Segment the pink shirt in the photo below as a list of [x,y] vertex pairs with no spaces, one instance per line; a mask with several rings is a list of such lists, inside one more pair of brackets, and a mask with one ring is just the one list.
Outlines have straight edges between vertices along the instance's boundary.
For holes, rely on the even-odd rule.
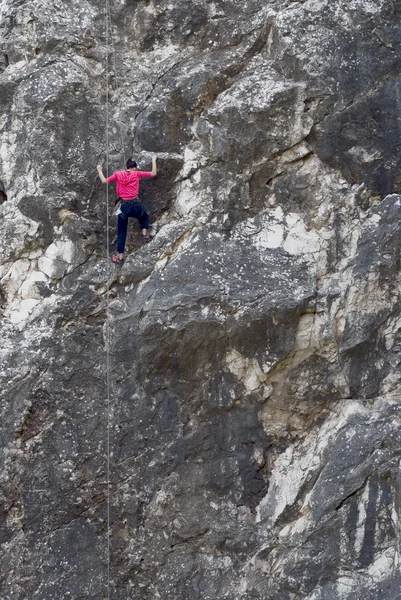
[[139,182],[140,178],[147,178],[152,177],[151,172],[137,171],[117,171],[106,180],[109,183],[116,181],[116,191],[118,196],[124,200],[135,199],[138,197],[139,191]]

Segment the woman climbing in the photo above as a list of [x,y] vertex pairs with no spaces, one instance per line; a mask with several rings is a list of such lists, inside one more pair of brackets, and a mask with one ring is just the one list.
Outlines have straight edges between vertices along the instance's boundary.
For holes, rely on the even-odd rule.
[[118,215],[117,255],[112,258],[113,263],[122,263],[124,260],[124,253],[128,222],[129,217],[134,217],[138,219],[141,228],[142,238],[145,243],[152,241],[148,236],[149,216],[143,208],[138,198],[139,188],[139,179],[144,178],[155,177],[157,173],[156,161],[158,157],[154,154],[152,157],[152,172],[146,172],[137,170],[137,163],[131,159],[127,159],[126,170],[116,172],[108,178],[104,176],[101,165],[97,165],[97,169],[100,180],[105,184],[116,181],[116,191],[118,196],[121,201],[120,207],[116,214]]

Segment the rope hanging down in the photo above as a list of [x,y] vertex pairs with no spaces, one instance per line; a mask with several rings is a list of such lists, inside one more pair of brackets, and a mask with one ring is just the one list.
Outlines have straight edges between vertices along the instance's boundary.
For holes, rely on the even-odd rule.
[[[107,463],[106,470],[107,502],[107,535],[106,550],[107,572],[107,600],[110,600],[110,535],[111,531],[110,514],[110,413],[110,341],[109,290],[111,274],[111,266],[108,255],[110,242],[109,225],[109,186],[106,184],[106,270],[107,282],[106,291],[106,310],[105,333],[106,355],[106,382],[107,392],[106,401],[107,419],[106,442],[106,459]],[[105,5],[106,13],[105,17],[106,55],[106,177],[109,178],[109,56],[110,34],[110,7],[109,0],[105,0]]]
[[[107,60],[109,63],[108,57],[109,53],[109,49],[111,50],[112,66],[112,70],[114,77],[115,82],[114,89],[115,90],[122,88],[119,82],[120,76],[117,69],[116,54],[115,44],[114,43],[112,29],[111,13],[109,0],[107,0],[107,29],[108,33],[107,48]],[[123,163],[125,164],[127,156],[124,139],[121,126],[118,124],[118,129],[119,133],[121,146],[120,153],[123,159]],[[110,74],[108,69],[108,79]]]

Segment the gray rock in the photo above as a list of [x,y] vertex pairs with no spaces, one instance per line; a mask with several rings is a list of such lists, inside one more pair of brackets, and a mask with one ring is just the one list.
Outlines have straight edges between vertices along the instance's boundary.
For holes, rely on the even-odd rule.
[[[397,129],[400,63],[400,2],[310,0],[306,2],[148,1],[110,3],[108,44],[105,5],[90,0],[33,3],[5,0],[0,3],[0,226],[1,442],[0,595],[5,600],[114,599],[257,600],[374,600],[396,597],[399,585],[401,321],[399,305],[400,267],[400,166]],[[152,220],[151,243],[143,246],[136,223],[130,224],[124,266],[109,261],[115,246],[114,188],[101,186],[94,167],[99,161],[110,174],[134,155],[141,169],[150,169],[152,152],[159,153],[157,178],[141,183],[140,196]]]

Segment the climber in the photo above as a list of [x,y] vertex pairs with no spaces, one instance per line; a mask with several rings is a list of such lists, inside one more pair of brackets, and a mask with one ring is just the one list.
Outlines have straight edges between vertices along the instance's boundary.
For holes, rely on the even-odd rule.
[[149,217],[143,208],[138,198],[139,188],[139,179],[157,176],[157,168],[156,163],[157,157],[154,153],[152,156],[152,172],[139,171],[137,168],[137,163],[129,158],[126,163],[126,170],[116,172],[108,178],[104,176],[101,165],[97,165],[97,169],[100,180],[105,184],[116,181],[116,188],[117,194],[121,203],[116,213],[118,217],[117,255],[112,258],[112,261],[118,264],[124,262],[124,253],[128,222],[129,217],[134,217],[138,219],[141,228],[142,240],[147,243],[151,241],[148,235]]

